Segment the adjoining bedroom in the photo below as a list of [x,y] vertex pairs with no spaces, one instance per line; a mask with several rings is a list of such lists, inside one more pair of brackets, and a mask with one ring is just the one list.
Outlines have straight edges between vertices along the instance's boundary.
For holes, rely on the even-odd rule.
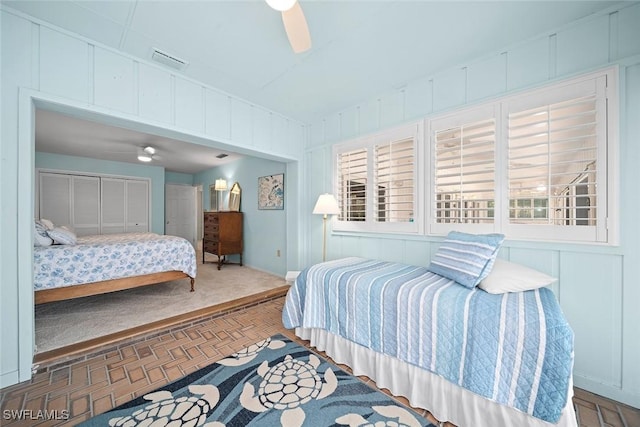
[[360,426],[364,425],[577,427],[640,426],[640,230],[636,184],[640,178],[640,1],[509,2],[264,0],[187,2],[179,1],[0,1],[2,105],[0,155],[0,401],[3,425]]
[[[253,229],[263,215],[255,209],[256,187],[261,174],[284,176],[285,163],[225,152],[207,147],[66,115],[45,109],[37,109],[35,124],[35,233],[34,264],[36,363],[91,349],[95,350],[126,335],[128,329],[140,334],[142,328],[157,329],[160,324],[184,322],[187,315],[195,317],[214,306],[228,310],[235,301],[248,297],[261,298],[274,295],[273,290],[284,286],[284,216],[282,212],[273,217],[271,230],[283,228],[282,238],[270,239],[273,256],[267,256],[259,226],[250,239],[243,239],[243,226]],[[209,230],[211,219],[220,227],[222,252],[218,250]],[[225,221],[228,217],[234,222],[232,231]],[[223,189],[219,183],[230,181]]]

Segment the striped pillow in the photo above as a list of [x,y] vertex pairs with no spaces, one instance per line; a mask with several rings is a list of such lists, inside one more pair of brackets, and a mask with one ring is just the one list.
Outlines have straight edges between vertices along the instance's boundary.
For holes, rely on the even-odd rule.
[[477,235],[451,231],[439,248],[428,268],[432,272],[453,280],[466,287],[473,288],[490,273],[499,249],[504,239],[504,235],[498,234]]

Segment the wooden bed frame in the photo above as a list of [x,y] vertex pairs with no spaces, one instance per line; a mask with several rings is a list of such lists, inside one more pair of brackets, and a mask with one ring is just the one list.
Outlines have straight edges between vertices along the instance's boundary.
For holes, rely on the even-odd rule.
[[101,294],[121,290],[128,289],[185,278],[190,278],[191,287],[190,292],[194,292],[194,288],[195,278],[191,277],[182,271],[170,271],[166,272],[162,272],[103,281],[57,288],[37,290],[34,293],[35,304],[39,304]]

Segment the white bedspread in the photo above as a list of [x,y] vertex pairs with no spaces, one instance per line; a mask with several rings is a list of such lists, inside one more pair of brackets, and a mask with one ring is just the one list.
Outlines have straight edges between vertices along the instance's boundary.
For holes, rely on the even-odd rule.
[[167,271],[181,271],[193,278],[196,278],[196,264],[195,249],[186,239],[174,236],[159,235],[154,233],[122,233],[124,234],[96,235],[80,237],[76,245],[56,245],[45,247],[34,247],[34,289],[38,290],[69,286]]

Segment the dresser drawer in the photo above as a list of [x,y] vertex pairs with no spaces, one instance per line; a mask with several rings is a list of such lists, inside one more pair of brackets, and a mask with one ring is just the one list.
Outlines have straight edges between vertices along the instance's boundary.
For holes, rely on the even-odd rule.
[[203,248],[204,252],[213,253],[217,253],[218,251],[218,242],[215,241],[205,240],[203,242]]
[[205,233],[217,233],[219,230],[219,225],[216,223],[205,223],[204,226]]

